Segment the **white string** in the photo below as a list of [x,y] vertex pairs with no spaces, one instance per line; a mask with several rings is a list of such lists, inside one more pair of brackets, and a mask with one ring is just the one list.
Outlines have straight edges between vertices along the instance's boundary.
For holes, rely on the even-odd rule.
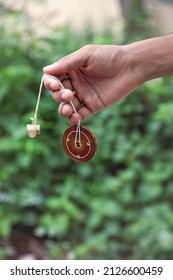
[[[59,78],[52,75],[44,74],[42,75],[44,76],[42,76],[40,85],[39,90],[36,106],[34,116],[35,117],[31,118],[32,122],[33,125],[37,125],[37,118],[38,110],[40,102],[41,95],[43,86],[44,79],[47,77],[49,77],[53,78],[59,82],[60,86],[64,89],[65,89],[62,83]],[[75,138],[75,144],[77,143],[81,144],[81,139],[80,122],[80,118],[77,125],[77,126]],[[70,103],[73,109],[74,113],[77,113],[77,111],[72,101],[68,102]]]
[[42,77],[40,85],[39,90],[37,101],[36,107],[35,110],[34,117],[32,118],[31,119],[34,125],[38,124],[37,123],[37,115],[40,101],[42,90],[44,80],[45,76],[45,73]]
[[80,121],[79,119],[77,126],[75,138],[75,144],[79,143],[77,144],[81,145],[81,134],[80,125]]

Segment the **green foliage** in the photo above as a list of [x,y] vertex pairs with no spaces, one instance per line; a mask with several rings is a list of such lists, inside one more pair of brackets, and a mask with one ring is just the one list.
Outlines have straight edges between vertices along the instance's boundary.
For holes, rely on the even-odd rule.
[[[92,161],[84,164],[78,164],[71,161],[63,150],[61,139],[64,131],[68,126],[67,121],[58,116],[57,107],[47,91],[43,92],[38,118],[42,131],[41,135],[34,139],[27,138],[25,128],[34,110],[42,71],[42,67],[88,43],[100,43],[113,44],[114,40],[110,33],[98,35],[88,33],[82,36],[72,34],[68,28],[54,30],[53,34],[47,38],[36,38],[34,33],[30,32],[30,39],[23,38],[20,33],[8,31],[1,26],[0,32],[1,40],[0,79],[0,237],[8,240],[13,233],[13,227],[19,224],[32,228],[35,236],[46,238],[45,242],[50,257],[54,259],[66,258],[89,259],[173,259],[173,253],[173,175],[172,171],[173,161],[173,132],[172,121],[173,115],[172,94],[173,82],[172,78],[159,79],[146,84],[125,99],[104,111],[89,118],[85,123],[95,134],[98,144],[97,154]],[[5,257],[5,251],[1,248],[0,258]]]
[[128,1],[124,0],[119,1],[121,2],[123,13],[125,17],[124,30],[124,39],[123,43],[127,43],[132,42],[150,37],[154,34],[155,34],[156,30],[153,31],[150,20],[152,16],[152,9],[146,8],[148,6],[145,0],[130,0]]

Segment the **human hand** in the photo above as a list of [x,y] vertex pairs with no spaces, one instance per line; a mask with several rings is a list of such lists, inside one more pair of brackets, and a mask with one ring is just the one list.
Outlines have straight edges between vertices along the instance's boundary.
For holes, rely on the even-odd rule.
[[[102,110],[125,97],[140,85],[135,69],[133,66],[131,53],[129,51],[128,46],[102,45],[88,45],[71,54],[68,55],[51,65],[44,68],[44,72],[49,75],[54,75],[59,77],[65,89],[62,89],[59,82],[53,78],[49,76],[44,79],[44,83],[47,89],[51,91],[53,99],[57,102],[60,103],[59,112],[62,116],[68,117],[70,123],[73,125],[77,124],[79,119],[83,120],[95,113]],[[75,114],[69,102],[72,101],[75,107],[76,108],[80,107]],[[66,75],[70,78],[65,79]],[[81,103],[84,105],[80,108]]]

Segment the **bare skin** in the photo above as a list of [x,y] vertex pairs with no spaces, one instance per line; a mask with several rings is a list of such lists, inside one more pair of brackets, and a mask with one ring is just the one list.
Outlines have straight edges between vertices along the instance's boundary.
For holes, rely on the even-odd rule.
[[[142,84],[147,81],[156,78],[164,76],[173,75],[173,34],[168,35],[141,41],[128,45],[121,46],[111,45],[89,45],[82,48],[75,52],[64,57],[58,61],[44,68],[44,72],[49,75],[53,75],[58,76],[66,89],[62,89],[58,81],[49,76],[45,78],[44,83],[47,89],[51,91],[53,99],[58,103],[60,103],[59,110],[60,115],[68,118],[69,122],[73,125],[77,124],[79,118],[83,120],[96,113],[117,102],[131,93]],[[77,109],[81,104],[85,104],[81,108],[77,110],[78,114],[74,113],[72,107],[69,103],[71,100]],[[71,79],[63,79],[68,75]],[[74,95],[72,91],[76,91]]]

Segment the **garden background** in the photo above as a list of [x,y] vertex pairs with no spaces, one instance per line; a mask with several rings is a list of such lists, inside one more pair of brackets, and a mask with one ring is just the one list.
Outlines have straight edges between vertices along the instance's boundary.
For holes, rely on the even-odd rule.
[[41,134],[34,139],[28,138],[26,134],[26,126],[34,112],[43,67],[86,44],[125,44],[151,36],[159,35],[160,31],[152,23],[153,13],[145,8],[145,1],[131,0],[122,2],[124,11],[123,28],[119,37],[119,30],[116,37],[116,22],[108,22],[103,30],[96,32],[88,23],[82,33],[73,31],[68,24],[55,27],[46,34],[39,36],[38,31],[32,28],[31,19],[25,9],[21,9],[11,6],[0,0],[0,14],[1,18],[0,33],[0,215],[0,259],[173,259],[173,100],[173,81],[172,77],[163,78],[148,82],[122,101],[91,117],[84,122],[96,135],[98,148],[96,155],[90,162],[82,164],[75,163],[68,158],[62,147],[62,136],[68,125],[67,120],[60,117],[57,112],[57,105],[52,99],[48,91],[44,90],[39,110],[38,121],[41,126]]

